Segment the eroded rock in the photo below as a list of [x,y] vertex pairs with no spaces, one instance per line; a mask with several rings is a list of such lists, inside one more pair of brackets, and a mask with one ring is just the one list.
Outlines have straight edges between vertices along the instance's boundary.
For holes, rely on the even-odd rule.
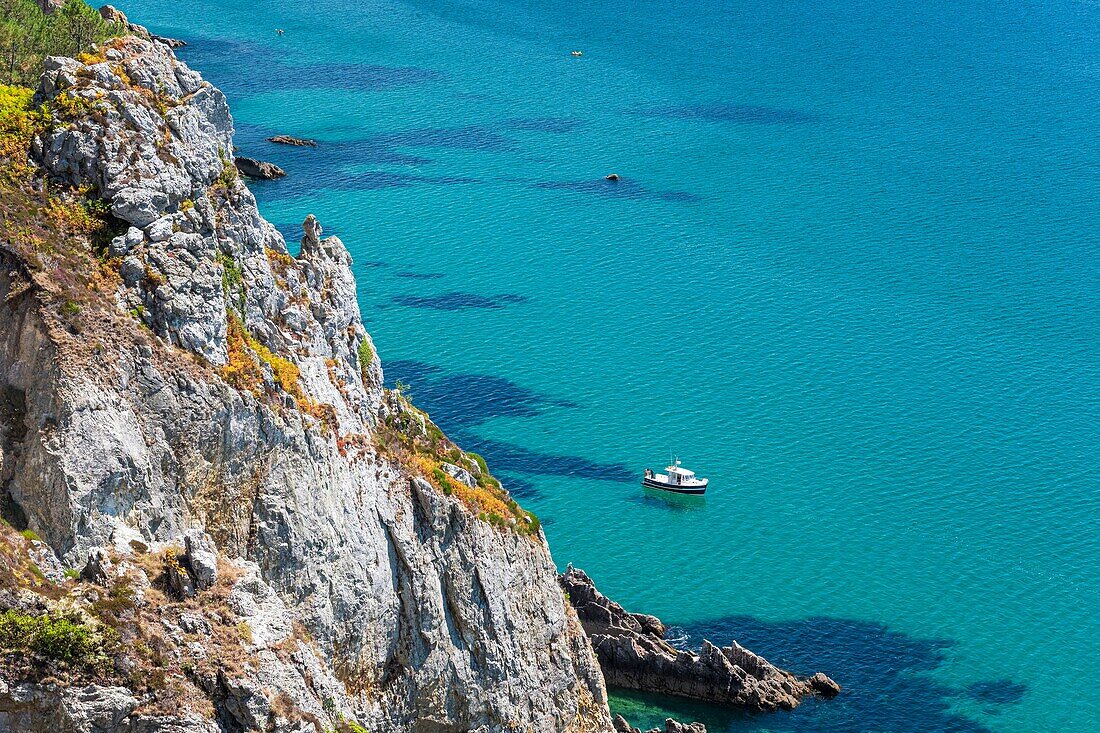
[[456,465],[446,462],[442,462],[442,470],[448,475],[469,487],[473,487],[477,485],[477,479],[466,469]]
[[241,174],[249,178],[260,180],[274,180],[280,178],[285,177],[286,173],[283,169],[273,163],[262,161],[247,157],[236,157],[234,160],[236,167]]
[[316,141],[307,139],[299,138],[287,135],[277,135],[266,139],[272,143],[303,147],[316,147]]
[[184,559],[193,577],[196,588],[202,591],[213,586],[217,580],[218,575],[217,556],[217,549],[212,539],[204,532],[200,530],[191,530],[184,535],[185,553]]
[[129,26],[129,22],[126,15],[121,11],[109,4],[105,4],[99,8],[99,14],[107,23],[113,23],[125,27]]
[[777,667],[733,641],[728,647],[718,647],[705,639],[699,652],[676,649],[664,639],[664,625],[655,617],[630,613],[598,591],[593,582],[583,571],[569,566],[560,580],[598,656],[605,678],[611,685],[654,693],[678,696],[762,712],[793,709],[808,695],[831,697],[839,692],[840,687],[821,672],[809,678],[800,677]]

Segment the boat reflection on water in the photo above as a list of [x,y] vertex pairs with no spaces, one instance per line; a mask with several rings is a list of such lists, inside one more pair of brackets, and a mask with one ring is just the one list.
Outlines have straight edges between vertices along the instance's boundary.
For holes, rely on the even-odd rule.
[[659,505],[677,511],[692,511],[706,508],[706,499],[704,495],[692,494],[679,494],[657,489],[643,488],[643,495],[640,500],[646,505]]

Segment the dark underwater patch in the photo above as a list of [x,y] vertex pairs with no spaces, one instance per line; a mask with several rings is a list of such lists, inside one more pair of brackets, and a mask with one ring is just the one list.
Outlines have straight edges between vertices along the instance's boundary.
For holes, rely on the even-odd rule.
[[501,441],[481,438],[472,431],[477,426],[495,417],[534,417],[548,407],[576,407],[576,403],[539,394],[503,377],[483,374],[448,374],[438,367],[413,360],[387,362],[383,364],[387,382],[391,386],[398,381],[407,384],[414,403],[429,413],[434,421],[462,447],[483,454],[491,470],[516,479],[518,475],[556,475],[616,481],[635,481],[635,472],[622,464],[597,462],[583,457],[535,451]]
[[370,171],[359,173],[341,175],[336,185],[326,185],[325,188],[347,190],[375,190],[398,187],[407,187],[417,184],[448,185],[456,185],[478,183],[477,179],[453,176],[432,176],[414,175],[384,171]]
[[516,499],[521,501],[541,498],[542,494],[534,485],[532,482],[522,479],[510,474],[495,474],[507,491]]
[[611,181],[600,178],[591,180],[575,181],[541,182],[533,184],[535,188],[550,190],[561,190],[598,195],[620,199],[653,199],[683,203],[694,203],[702,200],[701,195],[680,191],[653,191],[632,180],[622,179]]
[[454,291],[432,296],[398,295],[391,299],[395,304],[408,307],[447,311],[455,311],[469,309],[502,309],[508,304],[525,302],[529,300],[525,296],[514,294],[506,294],[490,296],[485,296],[473,293]]
[[582,457],[536,451],[501,441],[472,436],[463,436],[463,445],[485,456],[491,470],[495,467],[506,473],[514,473],[573,477],[623,482],[634,482],[637,478],[636,473],[623,464],[598,462]]
[[944,662],[946,650],[955,644],[954,640],[916,637],[889,629],[882,624],[857,620],[820,617],[781,622],[768,622],[748,616],[734,616],[683,625],[684,640],[677,640],[677,647],[698,648],[704,638],[723,645],[735,640],[779,666],[803,675],[822,670],[842,686],[841,696],[829,701],[807,700],[793,712],[773,714],[760,718],[703,704],[614,690],[614,695],[653,705],[686,720],[701,720],[713,731],[765,719],[768,730],[802,733],[822,731],[859,731],[871,728],[895,733],[925,733],[929,731],[950,731],[962,733],[991,733],[987,727],[952,710],[959,697],[979,695],[983,701],[1000,705],[1018,701],[1027,687],[1009,680],[981,683],[960,690],[936,681],[930,674]]
[[370,139],[373,143],[385,148],[406,147],[429,147],[481,151],[500,151],[513,149],[514,141],[485,125],[472,125],[453,128],[426,128],[379,134]]
[[373,191],[412,187],[420,185],[448,186],[480,183],[478,179],[453,176],[431,176],[381,170],[350,173],[337,171],[314,171],[312,175],[298,176],[291,174],[286,178],[270,182],[263,182],[266,186],[264,192],[265,197],[276,200],[300,197],[304,198],[319,190],[338,190]]
[[387,386],[393,387],[399,381],[407,386],[414,403],[429,413],[434,421],[463,448],[483,454],[490,469],[517,498],[538,498],[539,491],[526,476],[537,474],[571,476],[619,481],[633,479],[632,471],[619,464],[601,463],[575,456],[559,455],[529,450],[501,441],[479,438],[472,429],[495,417],[535,417],[548,407],[577,407],[572,401],[542,395],[501,376],[472,373],[449,374],[437,366],[413,360],[401,360],[383,363]]
[[272,71],[278,78],[278,87],[286,89],[317,89],[332,88],[359,91],[380,91],[402,86],[422,84],[441,79],[445,76],[442,72],[416,67],[391,67],[379,65],[325,63],[300,66],[282,65]]
[[436,366],[410,360],[384,363],[384,370],[388,383],[394,384],[399,380],[409,386],[415,403],[424,408],[445,431],[466,431],[495,417],[534,417],[549,407],[576,407],[575,403],[545,396],[503,377],[488,374],[468,373],[450,374]]
[[721,122],[755,125],[794,125],[811,123],[818,120],[818,115],[800,110],[766,106],[725,103],[708,103],[710,104],[660,106],[640,110],[641,114],[648,116]]
[[584,124],[581,120],[571,118],[549,117],[533,117],[531,118],[515,118],[504,121],[504,125],[512,130],[563,134],[573,132]]
[[[383,368],[385,379],[385,387],[393,389],[398,381],[411,385],[419,384],[424,379],[442,372],[442,368],[437,366],[414,360],[395,360],[383,362]],[[433,412],[435,406],[424,404],[420,406]]]
[[967,687],[966,691],[969,697],[984,703],[1000,705],[1013,704],[1019,702],[1028,691],[1027,685],[1007,679],[990,681],[976,682]]
[[[177,52],[183,60],[201,69],[206,76],[218,79],[218,86],[231,97],[275,90],[302,89],[335,89],[361,91],[380,91],[397,87],[426,83],[443,78],[444,74],[436,70],[413,67],[394,67],[366,64],[324,63],[299,65],[287,62],[287,53],[272,46],[252,42],[221,39],[196,38],[189,40],[189,45]],[[248,61],[242,67],[242,60]]]
[[426,280],[439,279],[445,277],[445,273],[422,273],[411,271],[400,271],[393,274],[400,278]]

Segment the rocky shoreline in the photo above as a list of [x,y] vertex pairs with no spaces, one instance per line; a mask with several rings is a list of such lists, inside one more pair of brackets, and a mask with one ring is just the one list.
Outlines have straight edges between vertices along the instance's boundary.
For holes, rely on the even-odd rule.
[[664,624],[654,616],[627,612],[622,606],[603,595],[584,571],[570,566],[558,578],[596,653],[606,681],[611,686],[685,698],[746,709],[755,712],[770,712],[795,709],[807,696],[830,698],[840,693],[840,686],[822,672],[803,678],[777,667],[733,641],[728,647],[718,647],[705,639],[698,653],[675,648],[666,641]]

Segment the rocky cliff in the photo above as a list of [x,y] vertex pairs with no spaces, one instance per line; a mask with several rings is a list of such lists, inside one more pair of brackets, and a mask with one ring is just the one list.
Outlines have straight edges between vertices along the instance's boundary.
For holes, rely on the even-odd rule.
[[[18,675],[11,664],[0,686],[0,729],[40,731],[449,730],[610,731],[603,679],[574,611],[565,603],[538,521],[515,505],[477,457],[464,453],[400,395],[383,392],[380,362],[360,319],[347,249],[309,216],[298,255],[292,255],[233,168],[233,124],[224,96],[156,41],[130,37],[108,43],[80,59],[49,58],[36,101],[50,108],[49,122],[36,129],[30,155],[47,177],[26,187],[56,230],[17,226],[13,205],[0,242],[0,511],[24,536],[5,534],[9,569],[0,596],[9,630],[40,611],[87,628],[114,663],[60,668],[51,676]],[[76,200],[98,217],[87,237],[71,234]],[[82,580],[66,576],[64,568],[83,569]]]

